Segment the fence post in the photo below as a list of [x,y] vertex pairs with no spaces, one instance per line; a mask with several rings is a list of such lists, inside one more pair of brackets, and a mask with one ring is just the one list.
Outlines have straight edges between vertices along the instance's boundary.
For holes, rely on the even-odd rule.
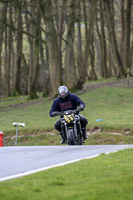
[[13,125],[15,128],[16,126],[16,135],[15,146],[17,146],[17,142],[18,132],[18,126],[23,127],[25,127],[25,123],[21,123],[13,122],[12,126]]

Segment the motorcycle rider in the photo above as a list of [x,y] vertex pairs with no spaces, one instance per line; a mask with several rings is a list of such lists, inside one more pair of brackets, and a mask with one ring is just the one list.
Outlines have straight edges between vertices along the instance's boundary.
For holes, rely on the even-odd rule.
[[[80,110],[84,110],[85,107],[85,103],[76,95],[69,92],[67,87],[65,86],[60,86],[58,89],[58,98],[57,98],[54,100],[50,111],[49,114],[51,117],[55,117],[59,115],[59,112],[69,110],[75,110],[79,105]],[[84,140],[88,138],[87,134],[86,133],[86,126],[88,122],[86,118],[83,115],[79,114],[80,118],[81,127],[83,134],[83,136]],[[59,143],[63,144],[65,142],[64,139],[63,134],[61,130],[61,120],[59,119],[55,124],[54,126],[56,130],[58,130],[61,136],[61,142]]]

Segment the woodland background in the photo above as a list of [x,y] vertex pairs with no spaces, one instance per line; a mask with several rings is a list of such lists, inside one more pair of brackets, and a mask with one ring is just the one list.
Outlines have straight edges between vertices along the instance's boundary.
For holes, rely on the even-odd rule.
[[57,93],[57,88],[61,85],[66,85],[69,89],[71,91],[75,89],[81,89],[86,80],[96,80],[100,78],[107,78],[111,77],[124,78],[128,74],[132,75],[133,65],[133,0],[60,0],[0,0],[0,96],[16,96],[20,94],[28,94],[29,99],[37,98],[37,92],[42,92],[43,96],[49,94],[54,97]]

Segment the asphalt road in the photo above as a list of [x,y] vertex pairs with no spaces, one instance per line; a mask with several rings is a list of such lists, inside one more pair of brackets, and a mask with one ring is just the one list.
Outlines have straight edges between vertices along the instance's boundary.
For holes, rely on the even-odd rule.
[[133,148],[133,145],[85,145],[81,146],[37,146],[9,147],[1,147],[0,150],[0,182],[2,181],[27,175],[54,167],[59,166],[77,161],[86,158],[90,158],[95,157],[101,154],[102,153],[109,153],[124,149]]

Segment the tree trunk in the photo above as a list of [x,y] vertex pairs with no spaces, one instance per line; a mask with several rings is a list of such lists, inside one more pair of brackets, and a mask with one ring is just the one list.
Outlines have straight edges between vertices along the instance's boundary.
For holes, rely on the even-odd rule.
[[87,29],[88,31],[87,24],[87,10],[86,6],[87,8],[86,4],[86,0],[84,0],[82,1],[83,5],[83,15],[84,19],[85,33],[85,40],[87,40]]
[[63,75],[62,68],[62,38],[64,31],[64,19],[65,15],[64,17],[66,10],[65,12],[66,5],[66,1],[68,0],[63,0],[61,4],[59,16],[59,20],[58,31],[58,36],[59,34],[58,39],[58,45],[60,56],[61,62],[60,69],[61,77],[60,75],[61,78],[60,83],[63,84],[63,80],[62,75]]
[[29,76],[28,93],[29,94],[28,99],[34,99],[38,98],[37,91],[37,86],[39,75],[39,57],[40,47],[39,38],[41,37],[40,30],[41,19],[40,10],[37,6],[36,2],[32,3],[32,0],[31,2],[33,6],[31,10],[31,17],[32,23],[29,31],[30,31],[31,34],[33,34],[34,38],[29,38],[30,46],[30,65]]
[[125,17],[124,12],[125,14],[124,9],[124,4],[125,0],[121,0],[121,11],[120,9],[121,15],[121,36],[120,49],[120,53],[122,60],[123,64],[124,62],[124,36],[125,32],[124,34],[125,30],[125,26],[124,15]]
[[74,11],[75,5],[73,1],[74,0],[70,0],[69,3],[68,9],[69,9],[68,11],[69,13],[67,17],[67,35],[66,37],[67,43],[65,51],[65,83],[69,89],[73,89],[76,83],[76,73],[74,57],[74,23],[75,25],[74,20],[75,13]]
[[[11,34],[11,28],[6,26],[5,27],[5,38],[4,42],[5,46],[4,44],[5,48],[4,61],[4,87],[3,85],[4,91],[4,96],[9,96],[11,95],[10,88],[10,81],[11,65],[11,45],[12,41]],[[6,23],[7,23],[11,25],[12,21],[12,16],[11,3],[9,3],[9,15],[7,15],[6,19]]]
[[[8,92],[7,81],[7,74],[10,72],[7,72],[8,68],[7,61],[7,54],[8,56],[7,49],[8,49],[7,44],[7,39],[8,41],[7,34],[7,28],[8,30],[7,26],[5,26],[4,31],[4,37],[5,35],[4,40],[4,71],[3,69],[4,75],[3,82],[4,96],[8,96]],[[7,23],[7,15],[6,13],[6,18],[5,23]]]
[[[104,78],[108,78],[109,74],[108,76],[107,60],[107,53],[106,40],[105,29],[104,22],[104,18],[103,13],[104,12],[99,13],[101,14],[100,19],[101,17],[100,23],[101,21],[101,55],[102,71],[102,77]],[[100,5],[102,9],[102,11],[103,11],[105,10],[104,5],[102,0]]]
[[131,50],[130,43],[131,39],[130,34],[131,36],[130,32],[131,34],[131,4],[132,4],[131,0],[127,0],[126,3],[126,7],[125,22],[125,28],[124,43],[124,67],[126,71],[129,68],[131,68]]
[[100,28],[99,30],[98,19],[97,20],[97,31],[100,43],[100,47],[101,51],[100,50],[101,58],[101,74],[102,78],[108,78],[109,74],[108,76],[107,60],[107,51],[106,42],[105,27],[104,17],[103,13],[105,12],[105,8],[103,2],[103,0],[100,0],[100,10],[101,8],[100,13]]
[[105,6],[106,12],[105,11],[106,15],[107,25],[109,31],[109,35],[111,44],[112,51],[116,67],[117,66],[119,70],[119,76],[124,78],[125,74],[122,61],[120,55],[118,48],[116,37],[115,30],[114,14],[113,1],[111,0],[103,0]]
[[30,95],[31,94],[32,82],[33,66],[33,52],[34,44],[33,46],[34,40],[34,38],[29,36],[32,34],[34,37],[35,33],[35,29],[34,31],[35,24],[34,26],[33,21],[35,21],[35,2],[32,3],[32,2],[33,1],[29,2],[33,4],[32,5],[32,6],[28,11],[27,7],[27,3],[26,0],[24,2],[25,19],[25,23],[26,25],[28,24],[30,25],[26,26],[27,33],[29,34],[28,38],[29,44],[29,66],[28,81],[28,86],[27,90],[28,90],[29,99],[32,98]]
[[2,57],[1,54],[2,56],[2,51],[3,37],[4,29],[4,25],[6,18],[6,14],[7,4],[5,3],[0,3],[0,96],[3,92],[3,85],[2,87],[3,83],[2,85],[3,80],[2,75]]
[[12,95],[14,95],[14,96],[18,94],[21,94],[20,85],[20,79],[21,81],[20,77],[21,65],[22,47],[22,19],[21,10],[22,12],[21,5],[22,4],[21,0],[17,0],[16,15],[16,26],[17,30],[16,37],[16,56],[14,69],[13,84],[13,90]]
[[87,32],[86,40],[85,43],[85,47],[84,56],[81,68],[81,72],[79,82],[78,80],[77,86],[79,89],[82,88],[83,85],[86,79],[87,72],[88,66],[88,58],[90,53],[90,49],[92,42],[92,38],[94,25],[96,14],[96,10],[97,0],[91,0],[89,6],[89,26],[86,26],[87,30],[86,32]]
[[[7,34],[8,38],[7,43],[8,50],[7,51],[7,63],[6,76],[7,92],[7,96],[10,96],[11,94],[11,60],[12,44],[13,39],[12,36],[12,30],[10,27],[6,30],[8,30]],[[9,5],[9,13],[8,22],[12,27],[12,2],[10,2]]]
[[91,78],[90,76],[91,80],[97,80],[97,76],[95,70],[95,54],[93,42],[93,37],[92,40],[92,44],[90,50],[90,57],[91,71]]
[[52,90],[52,94],[54,97],[57,93],[57,90],[60,85],[61,75],[60,68],[61,70],[61,60],[58,46],[57,41],[57,35],[54,23],[54,21],[52,13],[52,5],[51,0],[47,1],[48,0],[39,0],[39,6],[45,23],[46,27],[47,43],[49,52],[49,65],[50,81]]
[[77,63],[78,77],[78,79],[81,73],[81,71],[82,59],[83,59],[82,54],[82,38],[81,34],[82,36],[81,31],[81,21],[80,23],[81,19],[81,1],[79,0],[77,2],[77,16],[78,20],[77,25],[78,26],[77,29],[78,29],[77,32],[78,30],[77,37]]

